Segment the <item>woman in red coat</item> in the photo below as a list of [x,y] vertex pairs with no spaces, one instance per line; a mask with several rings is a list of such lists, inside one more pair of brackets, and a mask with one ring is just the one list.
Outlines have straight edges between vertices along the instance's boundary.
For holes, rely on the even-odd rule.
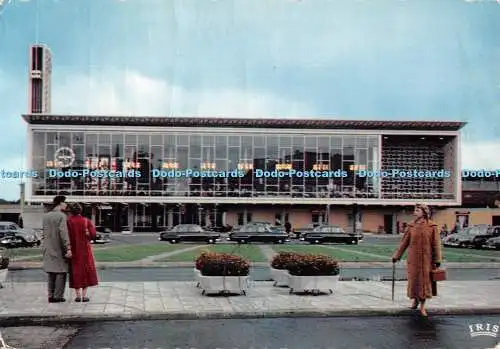
[[71,243],[72,256],[71,261],[71,268],[69,282],[70,288],[75,289],[76,297],[75,302],[88,302],[87,291],[87,287],[98,286],[98,279],[90,240],[96,236],[96,230],[91,221],[81,215],[82,211],[82,207],[78,204],[72,204],[70,207],[70,216],[68,220],[68,230]]

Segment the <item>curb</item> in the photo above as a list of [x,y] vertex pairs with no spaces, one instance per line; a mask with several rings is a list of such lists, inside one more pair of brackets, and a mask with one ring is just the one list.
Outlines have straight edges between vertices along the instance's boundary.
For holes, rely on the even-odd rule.
[[[95,267],[99,270],[112,269],[119,269],[156,268],[180,268],[193,267],[194,262],[178,262],[156,263],[152,262],[144,263],[124,263],[97,263]],[[449,269],[500,269],[500,263],[446,263],[445,267]],[[341,264],[342,267],[351,269],[360,268],[367,269],[388,268],[392,268],[392,263],[378,262],[369,263],[361,262],[347,262]],[[42,269],[42,263],[36,262],[18,262],[20,263],[13,262],[9,269],[13,271],[18,270]],[[255,267],[264,268],[269,267],[269,262],[253,262],[250,266]],[[406,269],[406,263],[401,263],[396,265],[396,269]]]
[[[85,323],[93,321],[105,322],[118,321],[192,320],[252,319],[275,318],[313,318],[336,317],[387,317],[410,316],[415,314],[413,310],[408,310],[380,308],[379,309],[340,310],[326,311],[304,310],[284,310],[268,312],[239,312],[231,313],[215,312],[211,313],[195,312],[151,313],[95,315],[51,315],[41,316],[38,314],[0,315],[0,321],[4,327],[13,326],[73,324]],[[440,308],[428,309],[429,316],[461,316],[472,315],[477,316],[500,315],[500,308],[458,308],[452,309]]]

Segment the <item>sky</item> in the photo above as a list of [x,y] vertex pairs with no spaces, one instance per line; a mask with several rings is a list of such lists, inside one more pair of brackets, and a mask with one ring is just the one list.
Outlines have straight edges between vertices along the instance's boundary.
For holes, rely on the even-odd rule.
[[[500,1],[421,0],[417,1],[386,0],[65,0],[0,0],[0,131],[0,170],[25,170],[26,126],[20,115],[27,112],[27,86],[28,46],[35,43],[47,44],[53,52],[52,93],[52,112],[58,114],[94,114],[156,116],[214,116],[401,120],[466,121],[462,137],[462,162],[464,168],[500,168]],[[19,183],[9,179],[0,179],[0,198],[19,199]]]

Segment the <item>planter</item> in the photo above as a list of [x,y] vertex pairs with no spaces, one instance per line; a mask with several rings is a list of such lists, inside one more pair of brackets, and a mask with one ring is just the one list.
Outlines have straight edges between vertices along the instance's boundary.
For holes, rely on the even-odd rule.
[[194,268],[194,279],[196,283],[196,287],[200,287],[200,280],[201,274],[200,270],[199,270],[196,268]]
[[336,286],[340,278],[340,275],[322,276],[296,276],[288,274],[289,280],[290,294],[295,293],[311,292],[317,294],[321,292],[328,292],[332,293]]
[[227,294],[232,294],[234,293],[246,295],[246,291],[248,290],[249,286],[249,276],[207,276],[199,275],[199,283],[200,287],[203,291],[202,294],[214,293]]
[[8,269],[0,269],[0,288],[3,288],[3,283],[5,283],[7,278]]
[[271,276],[274,282],[273,286],[288,286],[289,284],[289,275],[288,270],[284,269],[279,269],[271,268]]

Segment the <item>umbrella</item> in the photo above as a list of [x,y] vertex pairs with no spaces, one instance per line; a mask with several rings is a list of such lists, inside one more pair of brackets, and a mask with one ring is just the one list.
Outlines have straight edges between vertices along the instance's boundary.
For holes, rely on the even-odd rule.
[[392,300],[394,303],[395,287],[395,264],[393,261],[392,270]]

